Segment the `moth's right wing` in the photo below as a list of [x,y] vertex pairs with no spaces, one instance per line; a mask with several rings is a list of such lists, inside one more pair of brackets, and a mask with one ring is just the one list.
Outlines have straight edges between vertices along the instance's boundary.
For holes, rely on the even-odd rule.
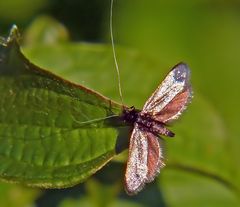
[[168,123],[178,118],[184,110],[189,102],[191,101],[192,95],[192,91],[190,83],[190,70],[186,64],[180,63],[171,70],[163,81],[148,100],[145,104],[141,113],[146,114],[150,114],[152,118],[163,123]]

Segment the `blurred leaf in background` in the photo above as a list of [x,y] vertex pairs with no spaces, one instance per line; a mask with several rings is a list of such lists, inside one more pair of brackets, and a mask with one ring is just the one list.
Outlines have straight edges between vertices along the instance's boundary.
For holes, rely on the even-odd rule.
[[43,16],[38,16],[29,26],[24,32],[23,37],[24,38],[23,43],[26,46],[32,47],[35,44],[51,44],[62,43],[69,40],[69,35],[68,31],[65,27],[65,26],[50,16],[42,15]]
[[31,206],[40,194],[41,193],[39,189],[32,189],[28,188],[18,185],[2,183],[0,185],[0,197],[1,207],[7,207],[26,206]]
[[[145,190],[135,197],[127,198],[118,186],[111,188],[104,182],[102,183],[94,178],[81,185],[85,189],[73,197],[69,188],[62,192],[61,197],[67,196],[58,205],[63,207],[80,206],[101,206],[102,201],[94,202],[95,198],[111,195],[115,202],[110,202],[109,206],[207,206],[239,206],[240,167],[239,163],[240,133],[239,123],[240,105],[240,83],[238,79],[240,75],[240,26],[240,3],[234,0],[226,1],[217,0],[193,1],[189,0],[179,1],[137,0],[133,1],[121,0],[116,0],[114,8],[114,34],[116,41],[125,104],[141,108],[146,100],[161,81],[169,69],[180,60],[188,63],[192,70],[192,83],[194,91],[194,97],[193,102],[180,121],[174,125],[173,130],[176,134],[176,138],[165,141],[166,147],[167,166],[163,169],[156,182],[157,186],[156,194],[147,192],[151,186],[146,186]],[[86,44],[77,42],[59,41],[57,35],[53,45],[42,44],[44,38],[39,38],[38,44],[26,44],[24,51],[31,61],[60,75],[65,78],[92,88],[115,100],[118,100],[117,87],[111,49],[110,45]],[[42,9],[43,13],[60,20],[60,24],[66,26],[70,36],[76,40],[109,42],[108,16],[109,12],[109,1],[49,1],[44,3],[46,10]],[[35,16],[29,12],[29,19],[24,19],[25,31],[35,31],[29,24]],[[103,177],[108,178],[106,171],[116,166],[111,163],[103,169]],[[39,198],[51,200],[50,191],[45,191]],[[120,183],[123,175],[124,167],[116,180]],[[99,195],[95,195],[90,189],[98,189]],[[10,21],[2,21],[0,25],[6,26]],[[44,30],[39,30],[39,37],[44,36]],[[6,185],[10,188],[17,188],[12,184],[0,184]],[[37,206],[45,206],[41,202],[37,202]],[[27,37],[30,33],[26,32],[23,38]],[[29,202],[34,200],[30,197]],[[144,199],[148,200],[147,204]]]
[[[240,74],[240,61],[239,57],[240,51],[240,26],[239,28],[240,18],[239,13],[240,9],[240,5],[238,1],[159,1],[152,0],[147,2],[139,0],[126,3],[126,1],[119,1],[117,7],[119,9],[115,24],[118,30],[116,36],[121,43],[138,49],[148,55],[156,58],[158,62],[168,65],[183,60],[189,63],[192,70],[192,80],[195,93],[195,100],[193,100],[192,108],[186,118],[194,118],[186,126],[184,121],[175,126],[179,129],[183,123],[188,130],[185,128],[184,133],[188,133],[187,136],[171,141],[167,142],[169,152],[168,155],[172,155],[173,150],[178,153],[174,157],[182,162],[191,162],[192,159],[199,159],[194,161],[193,166],[198,167],[202,170],[215,173],[221,175],[229,180],[237,186],[240,186],[240,176],[239,153],[240,141],[239,137],[240,131],[239,125],[240,103],[240,95],[239,91],[240,85],[238,78]],[[210,114],[215,114],[210,125],[209,118]],[[216,187],[215,192],[221,193],[221,187]],[[204,188],[207,196],[210,184]],[[197,104],[206,105],[201,109]],[[229,199],[229,205],[235,206]],[[206,118],[201,121],[197,117]],[[195,133],[191,133],[193,128],[195,128]],[[165,171],[161,178],[164,180]],[[178,146],[182,141],[182,147]],[[224,207],[227,204],[222,201]],[[183,179],[180,175],[178,179]],[[194,112],[199,113],[198,116]],[[219,206],[221,202],[219,199]]]

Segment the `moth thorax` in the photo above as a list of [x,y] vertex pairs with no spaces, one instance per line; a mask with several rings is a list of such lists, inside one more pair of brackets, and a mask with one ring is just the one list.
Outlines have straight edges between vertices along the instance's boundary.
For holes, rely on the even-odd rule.
[[129,108],[124,108],[122,113],[122,117],[123,121],[129,123],[133,123],[137,120],[138,116],[139,110],[138,110],[133,107]]

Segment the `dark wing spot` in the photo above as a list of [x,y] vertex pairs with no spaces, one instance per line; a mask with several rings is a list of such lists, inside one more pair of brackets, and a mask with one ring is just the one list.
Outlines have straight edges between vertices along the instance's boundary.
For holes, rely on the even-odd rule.
[[177,65],[174,70],[174,79],[179,82],[183,82],[189,79],[189,72],[190,72],[187,65],[185,63],[181,63]]

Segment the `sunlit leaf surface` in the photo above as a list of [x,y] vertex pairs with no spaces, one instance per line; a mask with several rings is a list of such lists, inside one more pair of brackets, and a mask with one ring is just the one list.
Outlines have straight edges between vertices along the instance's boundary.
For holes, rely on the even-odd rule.
[[95,172],[115,155],[117,138],[120,128],[123,133],[124,128],[118,120],[118,117],[108,118],[110,116],[115,116],[121,114],[121,106],[98,94],[84,87],[71,83],[43,70],[32,64],[21,54],[17,41],[18,35],[16,27],[13,27],[10,35],[7,40],[2,40],[0,47],[0,91],[1,95],[0,106],[0,177],[5,180],[25,183],[30,185],[55,188],[69,186],[73,185],[82,181]]

